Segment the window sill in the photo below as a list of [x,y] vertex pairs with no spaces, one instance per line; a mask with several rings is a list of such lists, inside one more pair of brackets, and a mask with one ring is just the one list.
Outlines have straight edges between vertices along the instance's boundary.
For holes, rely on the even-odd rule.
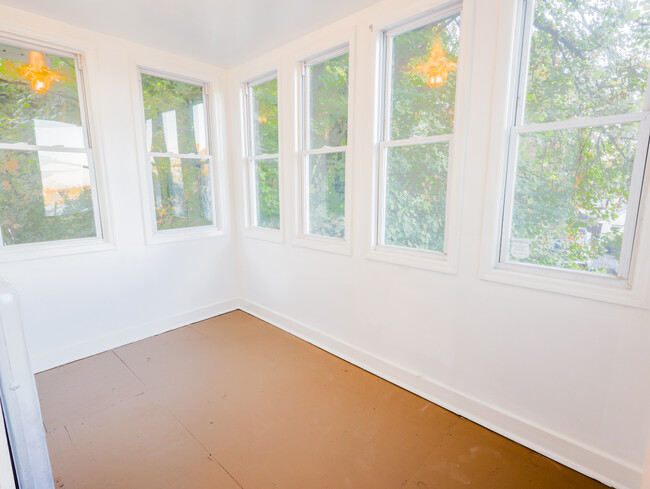
[[78,254],[102,252],[115,250],[117,246],[101,238],[84,238],[80,239],[46,242],[6,246],[0,249],[0,263],[8,263],[16,261],[20,261],[42,259]]
[[301,235],[292,240],[292,245],[332,253],[349,256],[352,254],[351,246],[349,240],[311,235]]
[[157,231],[147,236],[146,243],[148,245],[155,245],[173,243],[193,240],[214,238],[227,236],[226,235],[225,231],[214,226],[200,226],[202,227],[190,228],[186,228]]
[[532,265],[508,263],[500,263],[488,270],[483,270],[479,278],[489,281],[566,295],[618,304],[646,309],[650,308],[648,300],[638,286],[632,286],[628,281],[609,276],[598,276],[585,272],[555,269]]
[[456,267],[451,263],[447,254],[438,252],[414,250],[403,248],[383,246],[375,246],[366,256],[367,259],[375,261],[390,263],[402,266],[445,273],[452,274],[456,274]]
[[244,237],[277,243],[283,244],[284,242],[283,234],[281,229],[266,228],[260,227],[248,227],[244,229]]

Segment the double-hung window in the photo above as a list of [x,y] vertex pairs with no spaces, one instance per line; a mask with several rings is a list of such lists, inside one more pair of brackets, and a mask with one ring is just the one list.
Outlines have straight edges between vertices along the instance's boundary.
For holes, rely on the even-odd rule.
[[455,102],[457,81],[456,72],[460,34],[460,6],[444,12],[402,25],[384,33],[384,62],[382,118],[380,144],[377,241],[378,247],[388,250],[417,250],[423,252],[446,253],[447,223],[448,170],[454,133]]
[[0,43],[0,225],[2,246],[7,246],[75,239],[101,237],[102,233],[93,167],[93,155],[86,114],[80,59],[78,55],[25,45]]
[[158,231],[216,225],[216,212],[214,200],[213,169],[210,140],[209,113],[206,84],[179,78],[171,78],[142,70],[141,75],[142,98],[144,106],[146,145],[146,155],[151,174],[151,184],[155,222],[154,229]]
[[597,275],[628,279],[650,134],[650,102],[648,81],[650,53],[650,3],[636,0],[524,0],[521,11],[520,56],[510,132],[500,252],[500,261],[504,263],[588,272]]
[[274,229],[280,229],[279,178],[278,98],[278,90],[277,75],[273,74],[250,82],[245,85],[246,135],[246,148],[248,168],[249,200],[249,223],[251,227]]
[[348,46],[302,62],[302,110],[301,177],[301,234],[329,238],[344,239],[346,234],[346,160],[348,133],[348,92],[349,53]]

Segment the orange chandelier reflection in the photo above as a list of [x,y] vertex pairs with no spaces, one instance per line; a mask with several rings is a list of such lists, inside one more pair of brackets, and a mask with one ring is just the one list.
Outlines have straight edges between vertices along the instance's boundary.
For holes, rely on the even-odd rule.
[[425,75],[427,83],[429,87],[440,87],[446,82],[450,72],[456,69],[457,63],[448,59],[439,37],[435,38],[428,57],[426,61],[415,66],[415,70],[421,74]]
[[18,68],[21,75],[30,82],[32,89],[39,94],[43,94],[48,91],[53,81],[59,81],[62,79],[60,75],[47,67],[44,54],[37,51],[29,51],[29,64]]

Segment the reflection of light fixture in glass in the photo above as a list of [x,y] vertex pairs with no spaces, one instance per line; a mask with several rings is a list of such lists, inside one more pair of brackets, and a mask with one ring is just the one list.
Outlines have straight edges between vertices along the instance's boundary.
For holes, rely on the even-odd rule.
[[48,91],[51,85],[52,81],[61,81],[61,75],[51,70],[47,67],[44,54],[37,51],[29,51],[29,64],[21,67],[19,69],[20,74],[30,82],[31,86],[35,92],[42,94]]
[[446,81],[450,72],[456,69],[457,63],[449,60],[447,57],[441,42],[439,38],[436,38],[431,48],[429,56],[426,61],[415,66],[416,71],[425,75],[427,83],[429,87],[441,87]]

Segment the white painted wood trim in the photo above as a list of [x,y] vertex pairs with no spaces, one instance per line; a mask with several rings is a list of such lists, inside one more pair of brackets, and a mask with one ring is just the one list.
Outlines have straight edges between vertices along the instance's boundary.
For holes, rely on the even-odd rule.
[[317,330],[307,325],[251,301],[241,299],[240,306],[242,310],[259,318],[330,353],[413,393],[556,461],[617,489],[635,489],[639,487],[643,469],[574,439],[443,384],[430,377],[421,375]]
[[161,319],[140,325],[130,325],[101,337],[68,345],[63,348],[50,351],[34,357],[32,362],[34,374],[40,372],[100,353],[137,341],[170,331],[189,324],[223,314],[238,309],[239,300],[230,299]]

